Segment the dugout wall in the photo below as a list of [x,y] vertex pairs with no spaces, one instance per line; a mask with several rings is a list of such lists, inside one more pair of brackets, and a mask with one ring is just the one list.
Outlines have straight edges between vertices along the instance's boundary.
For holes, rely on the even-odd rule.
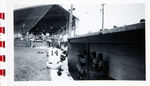
[[131,25],[125,27],[115,28],[110,30],[97,33],[91,35],[87,35],[78,37],[72,38],[69,39],[69,51],[68,56],[69,62],[69,66],[71,73],[75,73],[76,70],[77,72],[76,64],[78,64],[78,59],[77,55],[85,49],[88,49],[89,53],[95,51],[98,53],[102,53],[104,57],[103,57],[108,63],[109,70],[107,75],[112,78],[118,80],[145,80],[145,23],[141,23],[137,24]]

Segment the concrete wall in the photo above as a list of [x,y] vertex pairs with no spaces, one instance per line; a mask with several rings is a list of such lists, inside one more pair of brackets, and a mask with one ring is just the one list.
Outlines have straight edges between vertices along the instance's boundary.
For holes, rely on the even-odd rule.
[[28,42],[24,40],[14,40],[14,46],[17,47],[30,47],[30,42]]

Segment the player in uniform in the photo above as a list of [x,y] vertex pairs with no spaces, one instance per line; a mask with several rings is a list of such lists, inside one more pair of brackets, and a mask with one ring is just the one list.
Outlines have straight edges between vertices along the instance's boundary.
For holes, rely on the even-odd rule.
[[62,64],[61,61],[60,57],[61,53],[61,50],[57,47],[60,46],[56,43],[52,43],[52,47],[49,47],[48,50],[47,57],[48,55],[47,68],[50,69],[51,79],[52,80],[56,80],[54,79],[58,80],[57,79],[56,77],[59,75],[57,74],[59,67],[60,69]]
[[51,80],[64,80],[73,79],[71,78],[68,76],[67,77],[68,71],[67,72],[68,68],[67,69],[68,66],[66,57],[63,53],[61,49],[58,48],[58,43],[54,43],[54,46],[52,43],[52,47],[48,48],[48,55],[47,68],[51,69],[50,70]]
[[48,49],[48,58],[47,67],[51,69],[58,69],[61,65],[61,61],[60,57],[62,53],[60,49],[58,47],[60,46],[56,43],[53,43],[51,48],[50,46]]

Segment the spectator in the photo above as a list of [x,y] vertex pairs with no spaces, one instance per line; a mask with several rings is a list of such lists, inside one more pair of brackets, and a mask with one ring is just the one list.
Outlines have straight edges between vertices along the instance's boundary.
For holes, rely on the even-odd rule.
[[[108,62],[104,61],[102,53],[100,53],[99,52],[98,57],[94,58],[93,61],[93,68],[91,72],[91,79],[104,79],[107,73],[107,68],[108,70],[107,63]],[[95,54],[94,53],[94,55],[95,55]]]
[[78,78],[81,79],[86,79],[87,70],[86,66],[87,62],[86,58],[84,58],[83,54],[79,54],[78,56],[79,60],[79,64],[77,64],[78,74]]
[[108,70],[108,66],[107,61],[104,60],[103,57],[102,53],[99,53],[98,56],[98,65],[97,69],[98,73],[97,77],[100,79],[104,79],[107,75]]
[[92,53],[92,57],[91,55],[92,59],[92,70],[94,67],[95,69],[98,63],[97,62],[96,52],[94,50]]

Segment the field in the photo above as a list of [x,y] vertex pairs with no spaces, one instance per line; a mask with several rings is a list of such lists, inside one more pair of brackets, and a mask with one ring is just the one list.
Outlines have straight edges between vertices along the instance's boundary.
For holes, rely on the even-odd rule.
[[15,47],[14,50],[14,80],[17,81],[47,81],[51,80],[49,72],[47,68],[46,67],[46,63],[47,59],[46,54],[46,49],[28,48],[30,47]]

